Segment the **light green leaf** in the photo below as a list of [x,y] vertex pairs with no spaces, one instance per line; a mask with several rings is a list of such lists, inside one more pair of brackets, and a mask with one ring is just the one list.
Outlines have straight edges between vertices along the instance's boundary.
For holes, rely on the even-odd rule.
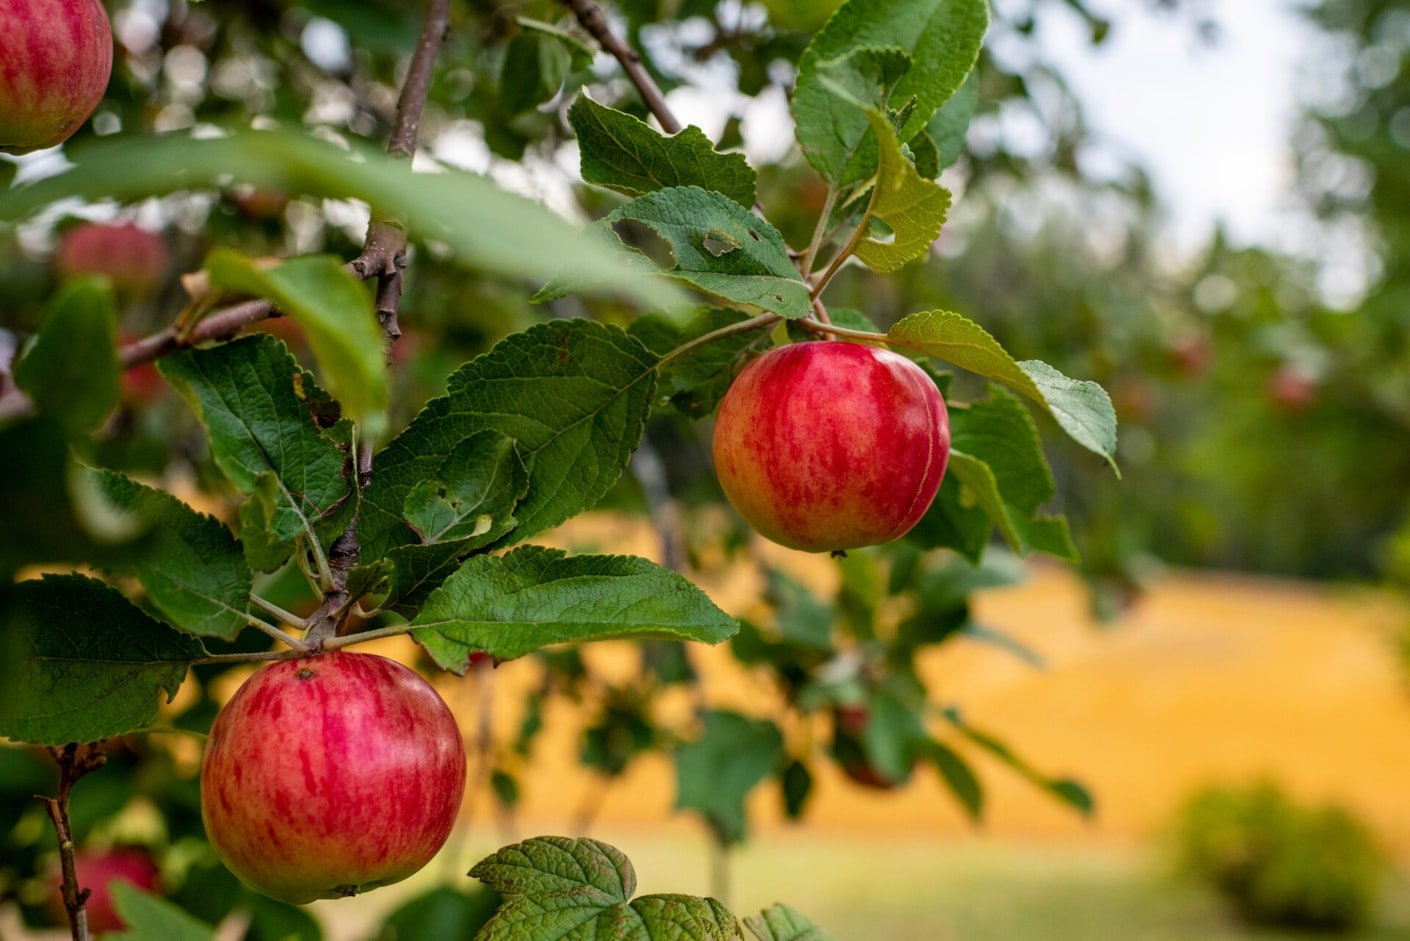
[[124,931],[106,936],[113,941],[214,941],[215,935],[213,928],[197,920],[188,913],[169,902],[147,893],[124,881],[115,880],[110,883],[110,890],[117,910],[126,926]]
[[358,532],[365,559],[379,559],[396,546],[421,542],[403,516],[407,494],[424,480],[436,478],[453,449],[476,432],[494,431],[515,441],[517,452],[529,472],[529,490],[513,512],[519,523],[509,536],[520,541],[554,526],[594,505],[619,478],[638,442],[654,395],[656,357],[620,329],[584,320],[548,322],[507,338],[451,375],[447,395],[429,402],[413,422],[376,457],[374,478],[364,494]]
[[909,262],[927,255],[947,217],[951,196],[946,189],[920,175],[911,161],[905,157],[888,121],[880,113],[869,111],[867,115],[880,142],[878,173],[869,213],[888,223],[895,237],[886,243],[867,236],[857,244],[854,254],[874,270],[883,273],[894,272]]
[[800,58],[792,106],[797,136],[806,158],[829,184],[836,185],[869,176],[875,166],[875,137],[863,112],[824,81],[825,65],[837,62],[859,47],[893,47],[911,55],[912,67],[895,85],[889,99],[911,105],[898,137],[910,141],[931,119],[939,107],[954,94],[975,64],[988,23],[987,0],[847,0],[809,44]]
[[395,159],[369,146],[338,147],[293,131],[241,131],[221,138],[197,139],[170,134],[146,138],[124,137],[101,139],[65,150],[76,165],[64,172],[5,191],[0,219],[18,219],[59,200],[74,198],[132,203],[146,197],[185,190],[214,189],[241,182],[294,195],[360,200],[374,205],[395,207],[414,239],[434,239],[448,246],[461,261],[497,276],[542,281],[554,275],[591,276],[598,287],[627,296],[647,306],[668,306],[680,300],[680,292],[656,279],[634,274],[618,251],[606,250],[539,204],[505,192],[485,177],[462,172],[414,173],[408,161]]
[[893,325],[887,334],[887,341],[922,352],[1008,386],[1043,406],[1074,441],[1104,457],[1115,470],[1116,416],[1108,395],[1096,383],[1069,379],[1047,365],[1037,361],[1016,362],[990,334],[977,324],[957,313],[935,310],[909,315]]
[[116,559],[106,567],[109,571],[137,576],[153,605],[173,624],[193,634],[232,638],[249,623],[246,612],[252,580],[239,543],[220,520],[198,512],[168,493],[147,487],[111,470],[96,470],[91,473],[101,495],[119,512],[132,515],[151,531],[142,552]]
[[749,792],[772,774],[784,756],[782,734],[772,722],[751,718],[731,712],[711,711],[704,716],[704,733],[700,739],[679,746],[675,752],[678,794],[676,808],[699,812],[720,838],[729,843],[742,842],[747,830],[745,800]]
[[157,713],[159,693],[174,697],[191,660],[205,655],[199,640],[153,620],[107,584],[81,575],[48,575],[40,580],[22,582],[5,590],[0,612],[0,665],[0,734],[20,742],[56,745],[74,741],[85,742],[122,734],[150,723]]
[[759,915],[745,919],[745,925],[759,941],[834,941],[832,936],[815,925],[808,919],[787,905],[778,903],[763,911]]
[[616,848],[594,840],[557,837],[539,837],[504,848],[477,864],[469,873],[506,897],[506,902],[477,936],[477,941],[583,941],[598,939],[617,941],[739,941],[740,926],[733,916],[716,900],[680,895],[657,895],[631,899],[636,887],[636,876],[630,861]]
[[584,181],[612,189],[633,197],[665,188],[691,185],[720,192],[747,208],[755,201],[755,175],[742,154],[719,154],[699,127],[690,126],[668,138],[638,118],[593,102],[584,93],[567,113],[576,133],[581,155],[581,173]]
[[737,631],[737,622],[718,609],[703,592],[676,573],[643,559],[623,556],[568,556],[561,551],[528,546],[502,556],[479,556],[469,560],[429,597],[412,624],[412,635],[442,667],[463,674],[471,652],[484,651],[502,661],[554,644],[622,638],[658,638],[718,643]]
[[344,454],[337,443],[318,429],[309,408],[319,397],[310,377],[300,369],[280,341],[264,334],[206,349],[182,351],[159,360],[159,369],[194,409],[208,432],[212,454],[218,466],[242,492],[256,496],[249,510],[242,512],[242,523],[260,527],[255,533],[242,527],[242,539],[256,568],[264,571],[288,558],[296,538],[303,535],[325,547],[340,534],[355,507],[352,486],[344,475]]
[[[611,225],[628,219],[646,225],[668,242],[675,264],[661,272],[728,301],[795,320],[811,313],[809,289],[790,260],[783,238],[772,225],[725,196],[693,186],[660,189],[621,206],[597,224],[604,237],[612,236]],[[557,278],[539,293],[535,300],[549,300],[589,286],[594,276],[579,279]],[[637,267],[654,266],[640,252],[628,252]]]
[[41,413],[57,419],[71,434],[92,431],[111,413],[118,403],[120,370],[116,349],[116,317],[109,288],[101,279],[80,279],[61,288],[57,296],[46,308],[38,333],[25,348],[14,366],[13,377],[17,386],[29,394]]
[[238,292],[266,298],[303,328],[330,393],[361,428],[365,437],[375,439],[384,429],[389,396],[388,377],[382,335],[368,290],[334,256],[308,256],[292,259],[272,268],[260,268],[253,261],[229,249],[217,248],[207,259],[205,266],[215,284]]

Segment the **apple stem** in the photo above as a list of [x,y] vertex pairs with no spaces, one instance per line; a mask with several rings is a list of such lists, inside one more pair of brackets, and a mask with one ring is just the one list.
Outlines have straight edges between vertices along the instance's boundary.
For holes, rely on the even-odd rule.
[[307,628],[307,624],[305,620],[260,596],[252,593],[250,597],[251,603],[278,619],[280,623],[287,625],[301,631]]
[[794,322],[800,327],[811,332],[826,336],[835,335],[871,342],[892,344],[887,335],[873,332],[846,328],[816,320],[805,318]]
[[771,326],[781,319],[778,314],[768,313],[717,329],[687,342],[663,355],[657,364],[657,369],[661,370],[677,359],[696,349],[728,336],[760,329]]
[[91,892],[79,886],[75,864],[75,848],[70,821],[69,808],[72,789],[78,780],[102,766],[106,760],[106,755],[95,743],[84,746],[81,753],[79,743],[70,743],[61,747],[48,747],[47,751],[59,766],[60,776],[56,797],[35,795],[45,804],[56,831],[59,845],[62,876],[62,897],[69,920],[73,941],[87,941],[90,937],[85,904]]
[[812,270],[828,230],[828,226],[838,195],[835,187],[829,185],[826,196],[809,245],[798,267],[801,274],[807,279],[811,276]]

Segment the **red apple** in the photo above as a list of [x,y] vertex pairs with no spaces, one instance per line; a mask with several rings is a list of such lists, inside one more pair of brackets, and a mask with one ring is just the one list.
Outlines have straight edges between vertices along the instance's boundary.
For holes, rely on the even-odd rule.
[[928,509],[939,488],[949,456],[950,434],[947,408],[931,377],[911,361],[887,350],[839,341],[812,341],[774,349],[755,360],[733,382],[720,405],[712,443],[716,471],[725,494],[742,517],[762,535],[785,546],[806,551],[835,551],[884,543],[906,534]]
[[249,886],[270,897],[297,904],[350,895],[400,881],[421,869],[441,848],[453,828],[464,791],[466,759],[458,726],[444,702],[426,681],[403,665],[379,656],[337,651],[266,666],[245,682],[218,715],[211,732],[201,774],[202,813],[208,837],[222,861]]
[[[126,926],[116,911],[110,885],[116,881],[127,882],[144,891],[155,892],[158,886],[158,869],[150,853],[143,848],[127,847],[100,852],[80,850],[75,855],[75,872],[80,889],[88,889],[90,893],[85,904],[89,929],[95,934],[121,930]],[[59,921],[67,921],[67,914],[62,897],[61,882],[57,882],[48,904],[52,915]]]
[[86,223],[69,230],[63,235],[56,250],[54,259],[57,272],[63,277],[94,275],[107,277],[117,288],[141,292],[150,290],[160,285],[168,273],[169,255],[162,238],[131,223]]
[[1318,381],[1309,371],[1290,365],[1281,365],[1268,379],[1267,394],[1276,408],[1288,413],[1299,413],[1309,408],[1315,403],[1318,393]]
[[112,69],[113,45],[110,21],[100,0],[3,0],[0,4],[0,152],[19,154],[60,144],[71,136],[94,111],[105,93]]

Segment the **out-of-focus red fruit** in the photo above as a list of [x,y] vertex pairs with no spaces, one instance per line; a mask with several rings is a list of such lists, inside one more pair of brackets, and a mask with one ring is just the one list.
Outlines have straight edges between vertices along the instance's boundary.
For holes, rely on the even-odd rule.
[[1267,384],[1267,394],[1274,406],[1283,411],[1291,413],[1301,412],[1315,404],[1318,396],[1318,383],[1315,377],[1306,371],[1295,366],[1286,364],[1279,367],[1270,377]]
[[[122,400],[129,405],[142,405],[159,398],[166,390],[166,384],[154,364],[149,362],[124,370],[121,376],[120,391]],[[120,346],[130,344],[139,338],[135,335],[127,333],[119,333],[118,342]]]
[[93,112],[105,94],[112,70],[113,44],[110,20],[100,0],[0,0],[0,152],[15,154],[56,146],[70,137]]
[[162,238],[131,223],[85,223],[66,232],[61,239],[55,254],[55,267],[62,277],[94,275],[106,277],[119,289],[143,292],[152,290],[164,282],[171,262]]
[[[126,882],[145,891],[154,892],[158,889],[159,875],[157,866],[150,853],[141,848],[127,847],[101,852],[78,851],[75,855],[75,870],[80,889],[88,889],[90,893],[85,905],[90,932],[97,934],[121,930],[125,926],[114,905],[111,886],[114,881]],[[67,915],[62,896],[61,881],[56,881],[49,903],[50,914],[58,921],[67,921]]]
[[277,190],[254,188],[242,189],[229,192],[229,201],[244,215],[251,220],[266,220],[278,218],[288,205],[290,199],[287,193]]
[[298,351],[304,349],[307,345],[307,338],[302,328],[293,318],[286,316],[269,317],[257,322],[247,329],[253,331],[267,333],[282,340],[293,350]]
[[880,544],[903,536],[921,519],[936,495],[949,458],[950,432],[947,408],[934,382],[916,363],[890,351],[839,341],[808,341],[770,350],[746,367],[733,382],[720,405],[713,438],[713,456],[722,490],[742,517],[760,534],[787,547],[809,551],[834,551]]
[[1182,375],[1192,378],[1196,378],[1204,374],[1212,363],[1213,355],[1213,347],[1208,337],[1197,333],[1182,335],[1170,349],[1176,370]]

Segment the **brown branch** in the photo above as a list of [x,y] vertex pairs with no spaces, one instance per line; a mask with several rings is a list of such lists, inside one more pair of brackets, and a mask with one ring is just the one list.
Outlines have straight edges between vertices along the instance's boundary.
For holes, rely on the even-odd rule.
[[85,905],[91,890],[79,887],[75,865],[75,848],[69,814],[71,792],[77,781],[103,765],[107,756],[94,744],[80,747],[76,742],[62,747],[51,747],[47,749],[59,766],[60,778],[56,797],[36,795],[45,804],[56,831],[59,845],[62,876],[62,899],[69,919],[73,941],[86,941],[90,938]]
[[600,46],[616,58],[648,108],[668,135],[674,135],[682,131],[682,126],[670,110],[659,87],[642,64],[640,55],[614,34],[601,8],[592,0],[559,0],[562,4],[574,13],[581,26],[596,39]]

